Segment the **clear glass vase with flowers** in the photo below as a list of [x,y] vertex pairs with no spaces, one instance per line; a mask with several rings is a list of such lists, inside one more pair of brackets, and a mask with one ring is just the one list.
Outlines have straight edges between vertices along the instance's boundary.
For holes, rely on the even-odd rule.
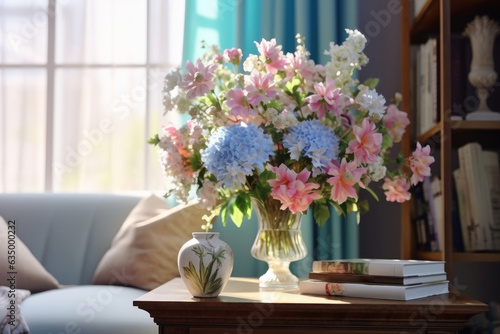
[[[255,43],[258,54],[250,54],[244,61],[240,49],[228,49],[220,52],[215,46],[194,63],[187,61],[184,71],[177,69],[167,74],[163,93],[165,110],[189,114],[192,118],[179,128],[171,124],[165,125],[162,133],[150,139],[150,143],[158,146],[161,165],[170,183],[168,193],[174,192],[180,201],[186,201],[190,192],[195,188],[202,204],[207,210],[205,229],[210,230],[213,218],[220,215],[222,224],[226,224],[228,216],[238,226],[256,210],[262,226],[251,253],[258,258],[268,261],[271,272],[261,277],[261,287],[293,287],[296,281],[288,269],[288,263],[305,256],[306,251],[300,236],[300,216],[310,209],[317,224],[322,226],[329,218],[331,204],[342,214],[356,211],[363,213],[368,211],[367,201],[359,201],[359,192],[366,191],[378,199],[371,187],[380,181],[388,201],[404,202],[410,198],[410,188],[430,174],[430,164],[434,161],[429,146],[422,147],[418,142],[412,156],[390,154],[394,144],[401,140],[409,121],[406,113],[397,109],[401,98],[398,94],[388,106],[385,98],[376,91],[377,79],[371,79],[361,84],[352,75],[369,62],[363,51],[367,40],[359,31],[347,29],[348,38],[340,45],[332,42],[325,52],[331,59],[325,64],[315,64],[305,47],[304,38],[297,34],[298,45],[294,53],[284,54],[274,38]],[[243,73],[237,73],[242,62]]]

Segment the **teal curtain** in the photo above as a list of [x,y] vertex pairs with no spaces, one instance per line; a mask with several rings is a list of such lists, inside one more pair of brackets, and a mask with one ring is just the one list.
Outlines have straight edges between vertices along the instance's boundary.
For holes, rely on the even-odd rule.
[[[276,38],[278,44],[282,45],[285,53],[295,51],[296,44],[295,35],[299,33],[306,38],[306,46],[311,53],[311,57],[315,62],[324,64],[328,59],[324,52],[332,41],[340,44],[346,37],[345,28],[353,29],[357,28],[358,8],[358,0],[186,0],[186,8],[183,55],[185,60],[193,61],[204,53],[202,41],[207,45],[216,44],[223,50],[227,48],[240,47],[245,58],[250,53],[256,54],[257,50],[254,41],[260,42],[262,38],[269,39]],[[291,269],[298,277],[307,277],[312,265],[312,261],[322,259],[359,258],[358,214],[354,213],[342,218],[331,208],[331,219],[321,227],[317,227],[310,211],[305,215],[302,225],[303,236],[308,250],[308,255],[305,259],[292,263]],[[233,276],[260,276],[268,269],[266,264],[251,257],[250,250],[257,232],[257,223],[254,213],[251,220],[243,222],[242,227],[238,228],[230,221],[224,228],[218,218],[213,229],[221,233],[221,239],[227,241],[234,251],[235,261]]]

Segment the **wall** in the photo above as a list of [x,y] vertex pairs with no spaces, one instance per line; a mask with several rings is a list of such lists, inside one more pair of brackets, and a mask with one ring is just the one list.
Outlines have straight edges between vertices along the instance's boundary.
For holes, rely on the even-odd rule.
[[[376,91],[385,97],[388,103],[395,93],[400,91],[400,65],[400,0],[359,0],[359,30],[367,37],[368,41],[365,52],[369,59],[369,64],[359,72],[359,78],[361,82],[370,77],[377,77],[381,79]],[[361,216],[360,229],[360,256],[375,258],[400,258],[400,223],[401,209],[399,204],[387,202],[381,188],[382,183],[378,182],[373,187],[379,197],[379,203],[370,195],[364,192],[365,196],[370,202],[370,212]]]

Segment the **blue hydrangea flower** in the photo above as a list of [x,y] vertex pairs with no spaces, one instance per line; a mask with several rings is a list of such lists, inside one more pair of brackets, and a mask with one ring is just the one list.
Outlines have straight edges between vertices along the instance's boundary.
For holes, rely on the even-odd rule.
[[326,166],[328,162],[338,159],[339,149],[339,142],[337,137],[331,128],[322,124],[320,120],[311,120],[307,121],[301,122],[289,129],[289,133],[285,135],[283,144],[288,150],[292,159],[297,160],[302,156],[305,156],[310,158],[315,169],[318,169]]
[[270,156],[275,154],[272,152],[273,146],[273,140],[267,135],[265,135],[262,129],[253,124],[240,123],[232,126],[220,128],[209,140],[207,144],[207,148],[203,151],[201,156],[203,164],[206,166],[208,172],[212,174],[226,186],[232,188],[237,187],[246,182],[246,176],[252,174],[254,169],[262,171]]

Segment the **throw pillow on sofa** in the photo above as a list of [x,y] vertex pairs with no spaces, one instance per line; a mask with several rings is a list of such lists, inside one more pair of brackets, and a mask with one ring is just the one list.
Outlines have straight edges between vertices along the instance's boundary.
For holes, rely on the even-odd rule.
[[[27,247],[15,233],[15,221],[6,222],[0,215],[0,242],[3,248],[0,252],[0,285],[10,286],[11,283],[15,285],[16,289],[23,289],[31,291],[32,293],[41,292],[47,290],[59,288],[59,283],[56,278],[51,275],[36,258]],[[16,274],[9,274],[14,271]],[[15,278],[12,280],[9,278]]]
[[182,245],[192,237],[192,232],[201,231],[202,217],[208,212],[195,202],[170,208],[157,196],[152,195],[140,201],[131,212],[114,238],[110,249],[105,253],[94,274],[93,283],[106,285],[108,284],[132,286],[146,290],[151,290],[179,275],[177,264],[177,255]]

